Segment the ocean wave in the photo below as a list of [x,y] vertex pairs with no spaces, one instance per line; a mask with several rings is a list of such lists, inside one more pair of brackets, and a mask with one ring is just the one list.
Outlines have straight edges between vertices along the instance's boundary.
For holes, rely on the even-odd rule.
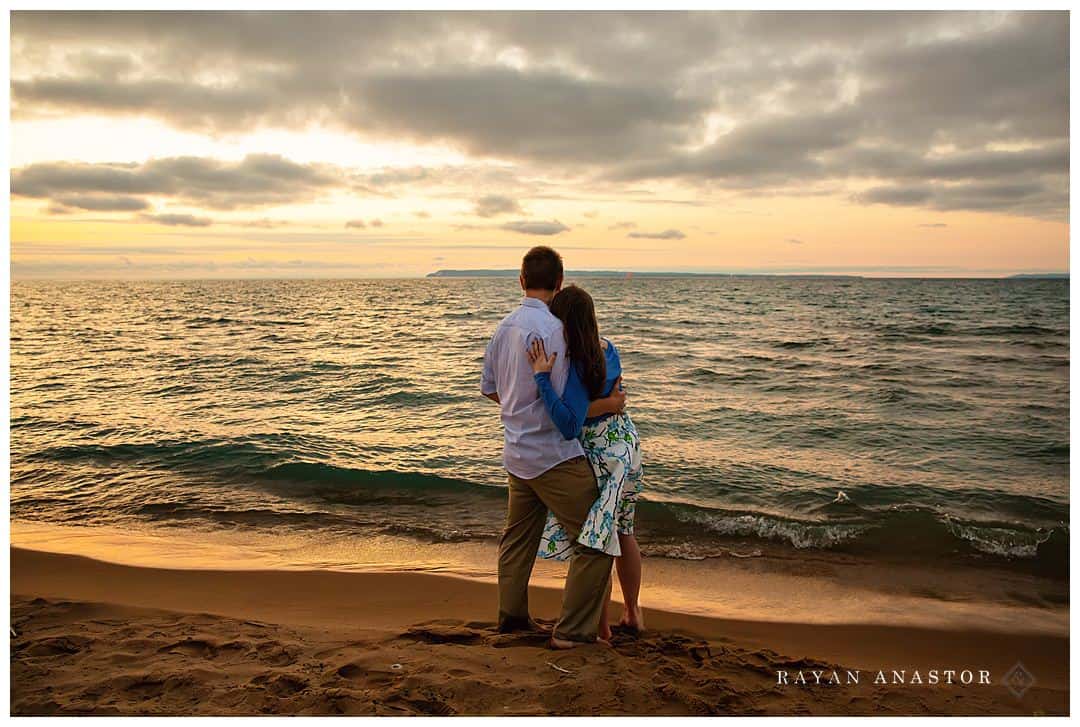
[[[933,510],[912,505],[875,509],[860,507],[841,492],[836,499],[820,511],[833,513],[834,519],[803,520],[756,512],[742,512],[671,503],[647,503],[644,511],[661,520],[666,517],[723,538],[742,538],[776,542],[798,549],[840,550],[855,555],[909,557],[916,556],[925,557],[985,555],[1009,559],[1034,559],[1044,555],[1044,546],[1054,538],[1067,538],[1067,528],[1028,528],[1013,524],[967,521]],[[658,522],[657,533],[664,534],[664,526]]]
[[235,318],[224,316],[195,316],[185,321],[189,328],[204,327],[218,325],[259,326],[306,326],[306,321],[301,321],[281,319]]
[[[496,531],[505,490],[500,483],[485,484],[475,479],[448,477],[432,472],[354,467],[288,452],[325,450],[327,441],[281,433],[266,433],[231,439],[156,439],[111,443],[91,442],[47,448],[26,457],[41,463],[51,462],[68,470],[82,460],[92,467],[86,476],[97,477],[104,467],[128,479],[138,471],[167,491],[176,477],[193,476],[201,482],[220,482],[221,491],[193,490],[186,501],[182,486],[174,491],[178,500],[163,504],[152,499],[133,513],[153,519],[201,519],[226,524],[269,523],[280,517],[283,524],[317,527],[321,518],[328,527],[338,522],[323,510],[300,514],[286,507],[262,511],[230,504],[229,487],[237,487],[248,496],[263,488],[286,502],[319,503],[319,507],[368,508],[378,505],[382,510],[380,527],[417,529],[415,518],[399,519],[397,508],[428,508],[430,537],[449,540]],[[642,499],[641,521],[648,532],[669,544],[682,541],[678,553],[712,553],[712,540],[740,538],[781,543],[796,549],[837,549],[860,554],[985,555],[1009,559],[1038,559],[1058,528],[960,518],[946,509],[904,503],[940,501],[933,491],[915,487],[881,489],[858,487],[824,504],[812,491],[789,504],[804,516],[718,508],[703,505]],[[1032,496],[977,490],[952,492],[952,498],[974,511],[1016,513],[1017,519],[1033,523],[1065,520],[1067,508],[1059,502]],[[491,519],[492,527],[461,529],[460,514],[472,510],[470,517]],[[1032,443],[1030,454],[1048,449],[1067,458],[1066,443]],[[343,522],[368,523],[345,513]]]
[[307,461],[295,461],[275,465],[256,475],[273,481],[314,484],[328,487],[367,488],[414,491],[419,493],[428,492],[450,492],[474,495],[478,497],[504,496],[504,488],[477,484],[472,482],[424,473],[354,468]]
[[984,325],[960,331],[961,333],[973,335],[1018,335],[1043,336],[1048,335],[1067,336],[1069,332],[1037,325]]
[[1033,558],[1037,556],[1039,547],[1048,541],[1053,534],[1053,530],[1026,532],[1005,528],[967,525],[956,522],[948,522],[947,526],[953,534],[972,544],[979,551],[1008,558]]
[[888,324],[880,327],[879,334],[887,338],[902,338],[906,336],[955,336],[959,337],[1036,336],[1067,336],[1069,331],[1031,324],[1014,324],[965,326],[947,322],[936,321],[907,324]]
[[785,542],[798,549],[815,548],[828,549],[853,538],[863,530],[863,526],[806,522],[784,519],[767,515],[748,513],[713,515],[707,511],[675,510],[675,517],[683,522],[704,526],[708,531],[722,536],[747,537]]
[[769,379],[767,372],[745,369],[734,372],[723,372],[707,367],[697,367],[683,373],[679,376],[686,380],[700,382],[707,382],[748,383],[761,381]]
[[[304,459],[284,461],[267,454],[266,434],[261,441],[231,442],[211,441],[72,446],[54,449],[50,456],[69,463],[72,456],[89,456],[113,462],[158,461],[157,494],[113,501],[113,509],[143,519],[166,524],[199,521],[221,527],[286,527],[304,530],[329,529],[360,534],[371,532],[411,537],[428,542],[454,542],[497,537],[504,514],[505,487],[421,472],[350,467]],[[1025,527],[1015,523],[967,520],[943,511],[916,505],[873,506],[858,502],[862,495],[839,491],[832,500],[807,510],[804,518],[746,509],[727,509],[676,501],[652,501],[646,496],[640,501],[638,522],[643,546],[652,555],[692,560],[755,552],[759,540],[800,550],[827,550],[874,558],[980,557],[1010,561],[1030,561],[1034,566],[1060,575],[1068,548],[1068,527]],[[218,480],[219,487],[175,487],[176,476],[187,469],[199,472],[201,481]],[[13,515],[40,508],[40,497],[13,501]],[[82,502],[72,499],[66,517],[84,512]],[[55,502],[57,512],[65,510],[64,502]],[[1044,507],[1060,511],[1053,502]]]

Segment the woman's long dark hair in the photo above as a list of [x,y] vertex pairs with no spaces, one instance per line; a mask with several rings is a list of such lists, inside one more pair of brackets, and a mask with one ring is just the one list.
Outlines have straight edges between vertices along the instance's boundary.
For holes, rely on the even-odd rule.
[[601,347],[593,300],[585,290],[571,284],[556,293],[549,306],[551,313],[563,322],[569,360],[572,365],[576,365],[588,392],[590,401],[602,397],[606,376],[606,368],[604,352]]

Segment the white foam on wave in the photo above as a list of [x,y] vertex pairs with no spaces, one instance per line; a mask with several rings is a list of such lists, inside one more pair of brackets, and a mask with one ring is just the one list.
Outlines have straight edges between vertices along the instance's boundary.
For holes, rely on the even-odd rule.
[[828,548],[849,541],[866,530],[866,526],[843,524],[818,524],[787,521],[763,515],[747,514],[724,516],[676,510],[675,515],[680,521],[702,525],[711,531],[720,535],[740,537],[753,537],[786,542],[798,549],[815,548]]
[[1009,558],[1032,558],[1036,556],[1040,545],[1046,542],[1052,535],[1052,530],[1027,534],[1004,528],[983,526],[965,525],[947,518],[946,525],[950,532],[970,543],[978,550],[988,554]]

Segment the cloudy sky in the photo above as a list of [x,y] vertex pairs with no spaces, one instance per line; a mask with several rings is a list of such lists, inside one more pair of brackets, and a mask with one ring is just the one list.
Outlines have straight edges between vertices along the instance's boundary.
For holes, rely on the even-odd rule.
[[572,269],[849,272],[882,275],[973,275],[1068,269],[1068,17],[1066,13],[212,13],[15,13],[12,17],[12,273],[17,277],[347,277],[421,275],[439,268],[516,267],[525,248],[542,242],[559,248]]

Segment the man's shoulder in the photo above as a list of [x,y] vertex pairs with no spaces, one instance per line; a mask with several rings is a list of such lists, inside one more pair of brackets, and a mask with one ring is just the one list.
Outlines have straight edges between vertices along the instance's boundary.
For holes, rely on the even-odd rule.
[[546,308],[520,306],[505,316],[499,324],[498,328],[515,328],[528,333],[534,333],[545,337],[554,332],[562,332],[563,323]]
[[538,321],[538,325],[545,329],[545,332],[549,333],[554,332],[562,332],[564,327],[562,321],[548,311],[542,311],[542,316]]
[[516,308],[505,315],[499,322],[496,327],[496,334],[509,328],[519,327],[520,325],[519,321],[521,309],[520,308]]
[[546,305],[542,307],[537,306],[522,309],[528,311],[529,319],[534,325],[547,331],[554,330],[562,330],[563,326],[562,321],[549,311]]

